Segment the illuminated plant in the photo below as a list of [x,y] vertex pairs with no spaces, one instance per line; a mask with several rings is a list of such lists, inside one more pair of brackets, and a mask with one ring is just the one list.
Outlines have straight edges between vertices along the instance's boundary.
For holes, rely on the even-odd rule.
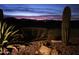
[[62,21],[62,40],[65,45],[67,45],[68,44],[70,31],[69,32],[70,28],[70,23],[71,15],[71,11],[70,7],[65,7],[63,12]]
[[[7,43],[9,39],[19,31],[20,30],[15,30],[15,26],[11,25],[13,26],[8,26],[6,22],[3,22],[3,13],[1,9],[0,10],[0,46],[2,46],[5,44],[3,43]],[[1,49],[3,47],[0,48]]]

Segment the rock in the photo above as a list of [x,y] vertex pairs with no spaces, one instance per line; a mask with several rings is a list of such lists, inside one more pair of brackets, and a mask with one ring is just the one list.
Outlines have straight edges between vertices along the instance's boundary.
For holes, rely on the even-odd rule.
[[51,55],[58,55],[58,52],[56,48],[54,48],[53,50],[52,48]]
[[39,48],[39,52],[43,55],[50,55],[51,49],[43,45]]

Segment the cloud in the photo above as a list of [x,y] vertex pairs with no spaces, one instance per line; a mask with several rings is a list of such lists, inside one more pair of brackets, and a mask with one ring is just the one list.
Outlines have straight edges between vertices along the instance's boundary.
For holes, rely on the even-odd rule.
[[[71,4],[70,5],[69,4],[0,4],[0,8],[3,9],[6,14],[6,15],[11,15],[15,13],[15,15],[18,15],[18,14],[29,15],[29,14],[32,14],[32,15],[34,14],[34,15],[36,14],[36,15],[40,15],[41,14],[41,15],[49,15],[50,14],[50,15],[62,15],[63,12],[63,10],[65,6],[70,6],[71,9],[72,11],[72,13],[73,15],[79,15],[79,10],[78,10],[79,9],[79,5]],[[11,13],[13,13],[11,14]],[[16,12],[16,13],[15,12]],[[9,13],[9,14],[8,13]]]
[[23,12],[19,11],[15,11],[13,12],[4,12],[5,15],[10,16],[40,16],[47,15],[51,15],[53,14],[44,13],[40,13],[28,12]]

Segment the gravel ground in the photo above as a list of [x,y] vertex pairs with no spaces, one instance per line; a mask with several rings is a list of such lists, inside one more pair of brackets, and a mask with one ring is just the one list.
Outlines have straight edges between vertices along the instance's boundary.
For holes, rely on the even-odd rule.
[[61,43],[63,42],[58,41],[60,42],[52,42],[50,46],[51,47],[46,46],[46,41],[33,41],[35,42],[31,42],[31,44],[27,46],[23,45],[18,45],[18,49],[19,49],[18,55],[78,55],[79,53],[79,46],[78,45],[76,46],[72,45],[68,46],[70,45],[66,46]]

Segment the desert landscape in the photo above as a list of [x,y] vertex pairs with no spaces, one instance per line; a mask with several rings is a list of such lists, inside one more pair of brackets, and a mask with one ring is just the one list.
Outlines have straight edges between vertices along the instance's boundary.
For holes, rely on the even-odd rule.
[[[79,53],[79,49],[78,51],[79,45],[79,26],[78,28],[79,24],[79,19],[77,15],[77,18],[73,17],[71,17],[72,13],[71,11],[72,9],[70,7],[66,6],[63,11],[61,16],[55,16],[57,15],[51,16],[52,15],[40,16],[15,16],[13,17],[8,15],[7,17],[3,12],[4,12],[1,8],[0,11],[0,34],[1,32],[0,37],[0,54],[3,55],[78,55]],[[61,20],[54,20],[54,17],[58,17],[56,18]],[[71,20],[73,19],[78,19],[76,20]]]

